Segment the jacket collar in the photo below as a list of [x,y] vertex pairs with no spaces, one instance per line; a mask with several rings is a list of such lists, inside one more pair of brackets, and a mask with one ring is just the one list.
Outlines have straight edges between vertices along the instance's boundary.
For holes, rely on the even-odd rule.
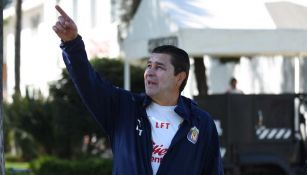
[[[174,110],[175,112],[190,124],[194,123],[193,121],[195,117],[192,112],[192,106],[193,101],[185,97],[181,96],[179,96],[178,102]],[[144,108],[148,107],[152,101],[152,100],[149,96],[145,95],[142,104]]]
[[152,101],[152,99],[148,96],[145,94],[144,93],[144,97],[142,105],[144,108],[147,108],[150,104]]

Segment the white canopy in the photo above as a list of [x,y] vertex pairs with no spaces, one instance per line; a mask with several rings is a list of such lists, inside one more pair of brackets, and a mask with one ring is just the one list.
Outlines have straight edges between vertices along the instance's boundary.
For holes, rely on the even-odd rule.
[[122,44],[122,48],[123,56],[128,59],[135,59],[147,57],[149,50],[156,46],[163,44],[174,44],[186,50],[191,56],[214,55],[233,56],[268,55],[307,56],[307,2],[303,0],[287,0],[280,2],[273,0],[169,0],[143,0],[130,26],[127,37]]

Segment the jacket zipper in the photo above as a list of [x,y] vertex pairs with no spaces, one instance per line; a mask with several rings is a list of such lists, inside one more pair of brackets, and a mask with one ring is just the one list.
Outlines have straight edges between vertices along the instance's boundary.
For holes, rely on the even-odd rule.
[[[177,145],[182,139],[186,138],[185,137],[181,135],[183,134],[185,135],[186,131],[187,133],[189,128],[189,124],[188,122],[184,120],[180,125],[178,130],[174,137],[173,138],[170,146],[167,152],[164,156],[162,160],[161,161],[159,168],[158,167],[157,175],[163,175],[166,173],[164,172],[160,172],[161,167],[163,167],[165,163],[163,162],[168,161],[168,158],[172,151],[174,150],[176,144]],[[176,139],[175,141],[174,143],[174,139]]]

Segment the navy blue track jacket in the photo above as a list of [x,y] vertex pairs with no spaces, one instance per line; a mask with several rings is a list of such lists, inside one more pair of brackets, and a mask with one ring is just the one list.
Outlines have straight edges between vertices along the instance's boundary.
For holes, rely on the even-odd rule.
[[[63,58],[67,68],[76,88],[84,103],[90,111],[96,120],[104,129],[109,136],[113,153],[113,175],[152,175],[151,159],[153,146],[151,135],[151,127],[146,112],[146,107],[151,103],[151,99],[144,94],[135,94],[130,92],[113,86],[109,83],[101,78],[93,69],[88,61],[85,49],[81,36],[78,36],[76,39],[60,44],[63,51]],[[184,119],[172,141],[167,153],[162,160],[158,170],[157,175],[223,175],[223,170],[219,147],[218,134],[214,122],[210,116],[189,99],[180,95],[175,111],[180,116]],[[193,144],[187,137],[195,126],[199,132],[197,142]]]

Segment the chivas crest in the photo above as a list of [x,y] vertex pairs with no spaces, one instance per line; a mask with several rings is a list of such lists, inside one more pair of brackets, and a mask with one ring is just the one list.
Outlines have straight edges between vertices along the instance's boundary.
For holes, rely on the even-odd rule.
[[197,142],[199,134],[199,131],[195,126],[191,128],[187,136],[187,138],[191,143],[195,144]]

